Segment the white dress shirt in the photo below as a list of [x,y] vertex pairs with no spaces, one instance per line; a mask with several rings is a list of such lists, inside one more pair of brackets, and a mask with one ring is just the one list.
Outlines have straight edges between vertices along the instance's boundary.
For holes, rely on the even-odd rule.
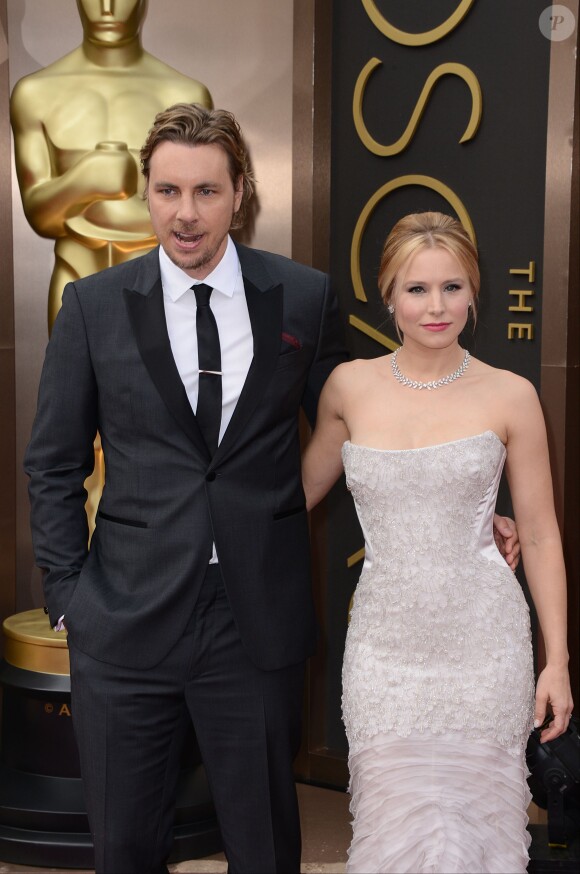
[[[253,357],[253,338],[239,261],[233,241],[228,237],[227,248],[219,264],[203,281],[214,289],[210,298],[210,306],[216,320],[220,339],[222,370],[222,417],[219,436],[221,440],[230,421],[239,398]],[[196,323],[196,301],[192,286],[202,281],[193,279],[171,261],[160,246],[159,255],[166,321],[173,356],[194,413],[197,407],[199,376]]]

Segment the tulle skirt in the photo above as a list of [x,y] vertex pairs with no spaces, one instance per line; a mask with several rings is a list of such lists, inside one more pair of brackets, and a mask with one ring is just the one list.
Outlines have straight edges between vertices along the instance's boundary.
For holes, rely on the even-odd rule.
[[468,739],[457,734],[435,735],[424,733],[402,738],[392,734],[378,734],[349,759],[353,837],[346,869],[349,874],[419,874],[423,872],[442,874],[525,874],[528,862],[527,808],[531,798],[526,779],[527,773],[523,751],[512,754],[492,742]]

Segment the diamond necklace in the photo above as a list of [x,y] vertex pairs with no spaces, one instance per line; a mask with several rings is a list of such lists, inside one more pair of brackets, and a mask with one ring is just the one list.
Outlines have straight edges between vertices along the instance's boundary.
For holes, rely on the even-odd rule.
[[434,390],[442,386],[450,383],[461,377],[469,365],[471,358],[469,351],[465,350],[463,361],[459,367],[452,373],[435,381],[423,382],[412,380],[405,376],[400,370],[397,363],[397,358],[400,348],[398,348],[391,357],[391,364],[394,377],[397,381],[414,389],[419,389]]

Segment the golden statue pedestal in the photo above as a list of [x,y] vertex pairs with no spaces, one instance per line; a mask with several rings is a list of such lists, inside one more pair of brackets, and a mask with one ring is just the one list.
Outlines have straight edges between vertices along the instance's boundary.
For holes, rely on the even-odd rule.
[[[4,659],[0,661],[0,684],[2,688],[2,710],[0,736],[0,859],[21,865],[72,868],[94,868],[92,841],[84,801],[78,754],[72,726],[68,651],[65,632],[53,632],[43,609],[35,609],[10,616],[3,623]],[[174,830],[174,845],[170,861],[178,862],[219,852],[222,847],[212,802],[194,734],[192,729],[184,748]]]

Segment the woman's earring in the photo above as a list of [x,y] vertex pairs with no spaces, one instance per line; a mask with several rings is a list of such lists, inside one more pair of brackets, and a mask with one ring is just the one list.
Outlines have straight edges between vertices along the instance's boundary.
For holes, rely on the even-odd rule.
[[393,305],[389,305],[388,308],[389,313],[392,314],[395,312],[395,309]]
[[472,302],[470,300],[468,303],[468,308],[469,310],[472,306]]

